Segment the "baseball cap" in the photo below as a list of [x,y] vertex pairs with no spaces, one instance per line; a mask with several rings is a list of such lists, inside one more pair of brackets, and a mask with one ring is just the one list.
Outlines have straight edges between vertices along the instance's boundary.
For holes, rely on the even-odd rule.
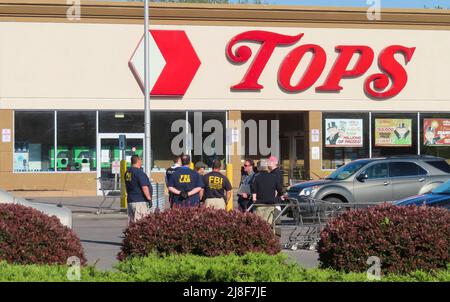
[[274,156],[270,156],[268,160],[269,163],[273,163],[278,164],[278,158]]

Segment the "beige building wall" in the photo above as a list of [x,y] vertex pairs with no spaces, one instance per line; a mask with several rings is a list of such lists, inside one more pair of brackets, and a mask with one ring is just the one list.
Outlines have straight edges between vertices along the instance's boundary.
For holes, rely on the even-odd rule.
[[[153,29],[176,30],[185,30],[202,64],[183,98],[153,98],[152,109],[229,110],[311,110],[382,111],[423,111],[425,101],[429,110],[437,109],[446,111],[450,110],[450,92],[447,75],[450,64],[450,30],[424,30],[321,28],[297,28],[217,26],[190,26],[154,25]],[[0,40],[2,44],[0,51],[0,109],[124,109],[143,109],[142,93],[127,65],[129,59],[142,35],[142,26],[132,24],[91,24],[0,22]],[[262,73],[259,82],[264,87],[261,91],[243,92],[232,91],[229,87],[240,82],[258,50],[259,45],[255,43],[244,43],[238,44],[250,46],[253,51],[252,59],[241,65],[231,64],[225,55],[225,47],[234,35],[253,29],[264,30],[289,35],[304,33],[304,37],[292,47],[277,48]],[[382,100],[371,100],[364,92],[364,81],[370,75],[380,72],[376,59],[382,49],[391,45],[401,45],[417,48],[410,62],[405,68],[408,74],[408,83],[400,94],[390,99]],[[278,86],[277,77],[280,65],[287,54],[294,48],[305,43],[318,44],[327,52],[327,61],[324,71],[313,87],[301,93],[286,93]],[[335,51],[336,45],[367,45],[374,49],[375,58],[369,70],[361,77],[341,80],[342,91],[338,93],[317,93],[314,88],[324,82],[338,55]],[[297,83],[306,67],[310,56],[306,55],[290,82]],[[396,57],[404,66],[404,61],[400,55]],[[159,73],[150,75],[158,78]]]

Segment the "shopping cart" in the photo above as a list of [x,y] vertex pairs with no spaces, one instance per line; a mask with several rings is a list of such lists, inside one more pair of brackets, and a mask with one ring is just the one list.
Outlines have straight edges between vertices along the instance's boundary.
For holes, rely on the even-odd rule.
[[336,203],[305,197],[304,197],[300,200],[293,198],[288,198],[282,203],[268,205],[264,204],[254,204],[247,210],[250,211],[257,207],[275,207],[274,216],[272,224],[275,234],[277,229],[280,231],[279,236],[284,230],[289,233],[286,243],[283,244],[284,248],[293,250],[302,249],[307,249],[314,250],[320,239],[320,233],[324,228],[329,220],[335,218],[341,213],[350,209],[367,207],[370,204],[340,203]]
[[[104,209],[107,209],[112,210],[113,205],[117,202],[119,201],[120,203],[121,193],[120,188],[117,187],[117,181],[116,181],[112,178],[104,178],[100,177],[96,179],[99,181],[99,187],[102,193],[103,199],[98,208],[96,212],[97,216],[98,215],[102,214]],[[106,206],[105,205],[109,200],[109,204],[110,205]],[[115,210],[119,212],[122,210],[120,209]]]
[[288,198],[286,207],[287,219],[281,220],[281,227],[285,230],[289,230],[289,235],[287,241],[284,245],[284,248],[293,250],[304,249],[315,250],[320,238],[320,234],[330,220],[338,217],[340,213],[350,210],[350,209],[363,208],[370,206],[370,204],[346,203],[339,203],[320,200],[307,197],[304,197],[300,200],[293,198]]

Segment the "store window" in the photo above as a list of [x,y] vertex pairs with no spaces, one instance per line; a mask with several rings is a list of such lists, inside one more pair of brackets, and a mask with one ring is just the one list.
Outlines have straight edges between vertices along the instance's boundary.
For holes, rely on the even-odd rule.
[[336,169],[354,160],[369,157],[369,113],[325,113],[322,114],[323,144],[322,169]]
[[372,113],[372,157],[377,157],[401,155],[418,155],[417,140],[417,113]]
[[420,129],[421,133],[420,138],[420,148],[421,154],[428,155],[436,156],[444,158],[450,162],[450,113],[424,113],[420,115]]
[[[57,111],[57,143],[56,166],[58,171],[84,171],[82,172],[96,171],[96,112],[62,111]],[[51,155],[53,160],[53,151]]]
[[16,111],[14,116],[15,120],[14,159],[14,171],[19,172],[29,172],[50,171],[54,171],[54,163],[52,160],[52,154],[54,147],[54,112],[44,111],[31,111],[33,112]]
[[[152,159],[153,162],[152,167],[156,170],[166,169],[173,164],[173,158],[177,155],[178,151],[176,150],[172,150],[172,142],[176,136],[182,135],[185,144],[186,141],[185,136],[186,130],[186,115],[185,111],[173,112],[152,111],[151,113]],[[172,132],[172,124],[177,121],[179,121],[179,125],[183,125],[183,128],[177,128],[176,131]],[[185,152],[187,146],[184,146],[182,141],[178,147],[182,149],[183,153]]]
[[99,133],[144,133],[144,111],[99,111]]
[[[188,119],[193,135],[193,140],[190,145],[191,149],[192,160],[194,164],[201,161],[211,168],[214,159],[224,160],[226,152],[226,116],[225,112],[188,112]],[[198,119],[197,124],[195,122],[196,115]]]

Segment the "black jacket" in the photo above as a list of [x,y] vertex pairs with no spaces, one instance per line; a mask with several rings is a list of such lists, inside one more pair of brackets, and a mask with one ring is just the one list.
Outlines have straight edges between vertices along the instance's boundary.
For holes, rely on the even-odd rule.
[[277,197],[282,194],[282,187],[281,183],[274,174],[263,171],[257,174],[254,179],[252,186],[252,191],[256,196],[256,203],[272,204],[277,203]]
[[282,170],[278,167],[276,168],[270,172],[271,174],[275,175],[276,178],[282,189],[283,189],[284,184],[283,183],[283,177],[284,179],[283,173],[284,175],[283,170]]

